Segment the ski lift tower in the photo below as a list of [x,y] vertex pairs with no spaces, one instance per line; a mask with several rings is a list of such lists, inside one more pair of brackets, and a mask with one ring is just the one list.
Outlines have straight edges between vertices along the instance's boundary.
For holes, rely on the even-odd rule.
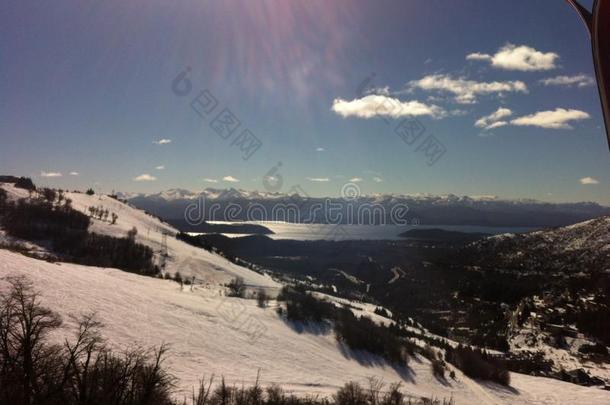
[[164,231],[162,231],[162,239],[160,257],[160,267],[163,272],[165,271],[166,264],[166,260],[168,256],[167,237],[167,233]]
[[610,0],[594,0],[593,6],[591,12],[582,6],[577,0],[566,0],[578,13],[585,25],[591,37],[592,49],[597,81],[602,107],[609,149],[610,149]]

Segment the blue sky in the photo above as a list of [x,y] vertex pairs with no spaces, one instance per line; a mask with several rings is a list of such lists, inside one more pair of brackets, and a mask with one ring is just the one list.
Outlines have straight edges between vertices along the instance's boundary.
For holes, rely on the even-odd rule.
[[[610,206],[610,162],[594,75],[588,35],[575,13],[564,1],[418,0],[406,1],[247,1],[159,0],[105,1],[59,0],[47,2],[25,0],[4,4],[0,13],[0,172],[32,176],[37,183],[69,188],[152,192],[169,188],[233,187],[264,190],[262,179],[281,161],[282,192],[297,184],[310,195],[338,195],[344,183],[355,181],[364,193],[420,193],[497,196],[555,201],[596,201]],[[415,114],[426,132],[410,145],[395,133],[396,125]],[[211,126],[212,121],[226,107],[241,124],[224,140]],[[206,88],[218,104],[207,117],[195,112],[190,103]],[[247,129],[263,144],[247,161],[238,143]],[[190,93],[181,96],[172,91],[172,81],[189,66]],[[446,152],[432,165],[421,145],[431,138]]]

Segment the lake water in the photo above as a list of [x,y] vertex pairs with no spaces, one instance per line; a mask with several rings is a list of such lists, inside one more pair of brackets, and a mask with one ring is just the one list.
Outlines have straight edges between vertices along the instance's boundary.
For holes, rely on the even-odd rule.
[[[308,224],[277,222],[246,222],[264,226],[273,231],[274,235],[267,235],[273,239],[312,240],[394,240],[405,239],[398,236],[399,234],[412,229],[441,229],[452,231],[495,234],[528,232],[537,229],[524,227],[500,227],[457,225],[343,225]],[[236,237],[247,236],[243,234],[224,234],[230,237]],[[226,224],[229,222],[209,222]]]

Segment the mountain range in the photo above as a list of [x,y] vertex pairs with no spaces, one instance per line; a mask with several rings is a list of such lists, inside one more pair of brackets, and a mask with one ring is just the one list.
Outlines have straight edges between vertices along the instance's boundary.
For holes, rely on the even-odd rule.
[[[439,225],[466,225],[516,227],[552,227],[563,226],[610,214],[610,208],[593,202],[563,203],[551,203],[528,199],[501,199],[494,196],[471,196],[416,194],[376,194],[357,196],[352,198],[332,197],[311,197],[296,193],[290,194],[275,192],[248,191],[234,188],[225,189],[207,188],[199,192],[181,189],[172,189],[153,194],[131,193],[117,193],[118,197],[138,207],[168,220],[185,218],[185,213],[197,211],[207,221],[260,221],[265,220],[312,223],[371,224],[404,224]],[[333,207],[334,215],[329,215],[329,207]]]

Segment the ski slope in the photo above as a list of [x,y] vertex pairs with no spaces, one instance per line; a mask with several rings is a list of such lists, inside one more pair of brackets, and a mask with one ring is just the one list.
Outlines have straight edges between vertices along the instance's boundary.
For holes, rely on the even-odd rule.
[[381,378],[387,383],[403,381],[404,391],[415,397],[424,396],[453,397],[457,404],[610,404],[610,392],[549,379],[516,374],[512,373],[512,387],[508,388],[489,383],[480,383],[467,378],[457,371],[458,381],[439,382],[432,374],[429,362],[424,358],[410,359],[409,368],[395,368],[376,356],[352,351],[338,344],[331,331],[316,329],[305,331],[294,325],[287,324],[276,315],[273,301],[268,309],[258,308],[255,301],[221,296],[217,287],[197,286],[192,292],[189,287],[182,290],[176,282],[140,276],[116,270],[42,261],[0,249],[0,276],[21,275],[29,277],[40,292],[42,302],[61,314],[65,321],[63,329],[55,338],[62,339],[70,335],[75,326],[74,316],[94,311],[105,326],[103,333],[110,343],[119,347],[139,345],[148,346],[169,343],[172,349],[166,364],[178,378],[178,396],[187,395],[203,375],[225,376],[229,383],[253,383],[260,368],[262,384],[279,383],[294,393],[329,395],[349,379],[365,383],[369,376]]

